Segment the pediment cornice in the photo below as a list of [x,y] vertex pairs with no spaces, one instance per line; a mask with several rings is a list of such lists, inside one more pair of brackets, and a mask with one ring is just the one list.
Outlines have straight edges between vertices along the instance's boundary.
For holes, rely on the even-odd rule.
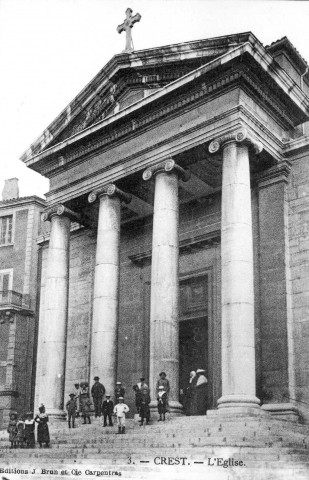
[[[31,149],[23,155],[22,159],[27,165],[45,175],[50,176],[53,172],[66,165],[94,152],[98,149],[107,148],[111,142],[121,141],[128,135],[137,134],[140,129],[148,128],[150,124],[162,121],[166,118],[178,114],[179,108],[194,108],[198,102],[204,102],[228,88],[238,85],[249,90],[257,102],[262,101],[264,107],[268,109],[279,124],[285,128],[290,129],[309,118],[309,99],[302,91],[278,65],[274,63],[272,58],[256,39],[252,36],[246,44],[237,47],[217,58],[161,88],[156,92],[111,116],[101,120],[55,145],[35,155]],[[96,115],[95,106],[90,111],[85,108],[85,115],[93,119]],[[254,47],[251,43],[255,39]],[[269,81],[265,83],[266,76]]]

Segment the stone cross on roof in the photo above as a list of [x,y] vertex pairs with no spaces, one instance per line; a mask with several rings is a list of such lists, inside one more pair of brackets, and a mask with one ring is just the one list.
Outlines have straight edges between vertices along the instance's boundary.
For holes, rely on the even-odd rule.
[[122,53],[129,53],[133,51],[133,45],[131,31],[132,26],[133,27],[134,23],[139,22],[141,18],[141,14],[137,13],[133,16],[132,15],[133,11],[131,8],[127,8],[126,13],[126,18],[122,24],[117,27],[117,30],[119,34],[123,32],[124,30],[126,33],[126,44],[125,49]]

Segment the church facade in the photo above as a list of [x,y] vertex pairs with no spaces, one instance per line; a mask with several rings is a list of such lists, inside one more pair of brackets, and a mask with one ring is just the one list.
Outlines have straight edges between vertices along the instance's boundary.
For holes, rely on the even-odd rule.
[[29,148],[21,158],[27,166],[51,179],[43,221],[49,226],[39,240],[42,263],[36,382],[36,404],[43,402],[51,415],[62,419],[64,403],[74,384],[98,377],[112,395],[116,381],[122,381],[126,388],[126,400],[134,411],[133,385],[143,375],[149,383],[153,401],[159,372],[165,371],[171,384],[170,399],[171,412],[182,413],[183,395],[191,370],[205,369],[208,380],[207,414],[242,412],[260,415],[261,410],[293,420],[299,417],[308,422],[309,386],[309,238],[309,143],[307,123],[309,119],[309,84],[308,65],[286,37],[265,48],[251,32],[115,55],[111,60]]

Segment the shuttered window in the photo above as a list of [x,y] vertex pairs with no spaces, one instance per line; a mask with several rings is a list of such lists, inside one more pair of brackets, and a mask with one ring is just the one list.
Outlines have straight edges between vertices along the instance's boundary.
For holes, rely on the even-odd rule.
[[0,245],[4,245],[11,244],[12,242],[13,222],[13,215],[8,215],[10,216],[6,216],[0,217]]

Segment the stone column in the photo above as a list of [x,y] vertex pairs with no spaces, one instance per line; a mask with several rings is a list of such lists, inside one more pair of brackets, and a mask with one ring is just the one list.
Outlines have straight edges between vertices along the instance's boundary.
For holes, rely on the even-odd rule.
[[249,136],[245,128],[224,136],[210,144],[209,149],[211,153],[217,152],[222,146],[223,152],[222,207],[221,232],[222,303],[222,396],[218,401],[218,408],[230,412],[234,410],[246,413],[253,412],[259,408],[259,401],[256,395],[255,351],[254,316],[253,263],[253,251],[249,158],[248,147],[252,146],[257,154],[262,151],[262,145]]
[[42,214],[42,221],[50,220],[51,226],[45,285],[45,302],[43,316],[40,320],[39,326],[38,365],[37,396],[39,403],[44,403],[48,415],[57,419],[65,418],[65,413],[63,409],[66,354],[66,340],[67,324],[69,277],[69,248],[71,220],[79,221],[79,216],[70,210],[61,205],[51,208]]
[[174,160],[170,159],[146,170],[143,175],[143,180],[149,180],[155,175],[155,188],[153,226],[152,257],[151,284],[150,331],[150,385],[152,398],[156,399],[156,384],[160,372],[165,371],[170,382],[169,404],[171,412],[177,413],[181,411],[182,407],[178,400],[179,396],[179,326],[178,322],[179,308],[179,265],[179,247],[178,230],[179,216],[178,193],[178,177],[186,181],[189,177],[188,173],[176,164]]
[[91,346],[90,382],[93,381],[94,376],[99,376],[107,391],[112,395],[115,387],[117,366],[117,343],[119,296],[119,260],[120,238],[120,218],[121,202],[130,203],[131,196],[121,191],[115,185],[111,184],[91,193],[88,198],[91,204],[98,198],[100,202],[99,211],[97,241],[95,270]]

